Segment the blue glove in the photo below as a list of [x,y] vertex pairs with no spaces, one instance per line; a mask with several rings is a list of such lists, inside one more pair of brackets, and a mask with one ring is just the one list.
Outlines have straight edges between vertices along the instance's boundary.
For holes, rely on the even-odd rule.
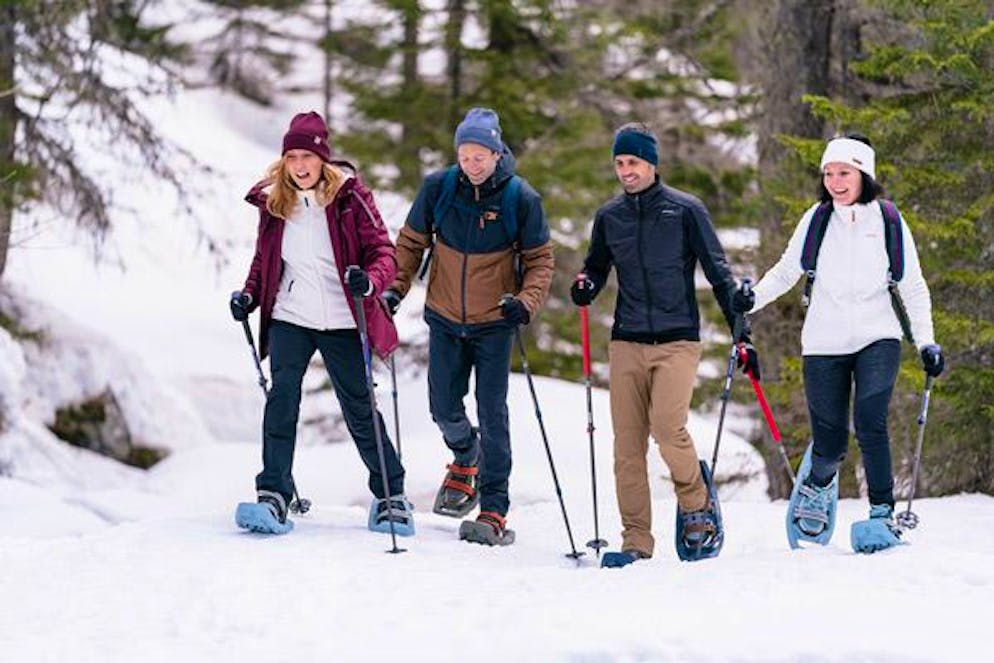
[[920,354],[923,364],[923,368],[927,375],[933,377],[937,377],[944,371],[944,356],[940,345],[934,344],[930,344],[923,347]]
[[242,291],[235,291],[231,293],[229,305],[233,319],[239,322],[247,320],[252,308],[252,298],[250,294]]
[[351,265],[346,268],[345,277],[349,291],[355,297],[365,297],[372,293],[371,283],[366,271],[355,265]]
[[530,322],[530,314],[527,308],[520,299],[512,297],[501,300],[501,310],[503,319],[513,326],[526,325]]
[[401,296],[396,291],[389,289],[384,292],[382,297],[391,315],[395,315],[398,310],[402,300]]

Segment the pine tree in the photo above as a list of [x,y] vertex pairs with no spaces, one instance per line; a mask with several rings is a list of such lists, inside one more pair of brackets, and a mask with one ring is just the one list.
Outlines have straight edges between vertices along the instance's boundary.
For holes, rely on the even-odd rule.
[[[165,143],[152,124],[136,106],[132,94],[161,92],[177,80],[170,67],[181,60],[185,51],[168,39],[169,25],[148,25],[140,13],[147,3],[116,0],[45,2],[37,0],[5,0],[0,3],[0,151],[0,276],[4,269],[14,230],[15,213],[35,201],[48,204],[100,239],[110,226],[108,188],[80,163],[76,135],[71,129],[84,127],[125,149],[131,148],[144,167],[179,188],[180,181],[170,162],[178,151]],[[115,57],[123,59],[138,58],[149,63],[150,74],[133,76],[130,85],[123,85],[112,63]]]

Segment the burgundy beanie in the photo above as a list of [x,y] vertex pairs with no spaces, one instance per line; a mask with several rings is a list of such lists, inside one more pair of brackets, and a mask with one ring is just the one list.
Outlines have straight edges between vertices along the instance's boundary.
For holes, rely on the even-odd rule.
[[283,139],[283,154],[292,149],[302,149],[310,151],[318,155],[324,162],[331,162],[330,148],[328,144],[328,128],[321,116],[314,111],[304,113],[299,113],[291,120],[289,128]]

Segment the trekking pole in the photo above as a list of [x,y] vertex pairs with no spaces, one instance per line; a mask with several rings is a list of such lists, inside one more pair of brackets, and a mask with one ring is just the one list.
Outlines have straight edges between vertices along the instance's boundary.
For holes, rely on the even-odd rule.
[[398,460],[402,462],[401,437],[399,415],[398,394],[397,387],[395,363],[395,357],[391,353],[390,359],[391,391],[393,404],[395,431],[396,448]]
[[[781,434],[773,416],[767,400],[764,394],[759,380],[749,371],[747,373],[764,415],[766,421],[777,448],[785,469],[794,485],[796,478],[783,445]],[[746,351],[742,348],[739,355],[744,363]]]
[[[519,349],[522,365],[522,369],[525,374],[535,408],[535,412],[539,426],[550,468],[556,492],[563,517],[571,548],[571,552],[566,554],[566,556],[577,560],[586,553],[578,552],[575,545],[566,509],[545,428],[540,408],[529,367],[525,348],[520,331],[520,327],[516,325],[514,329],[515,340]],[[509,299],[513,299],[513,295],[505,294],[501,299],[502,308]]]
[[[730,395],[739,350],[738,341],[744,322],[744,315],[740,314],[735,317],[733,325],[733,337],[727,367],[724,386],[721,398],[722,402],[710,470],[713,478],[715,469],[726,411]],[[743,292],[748,293],[752,287],[750,279],[744,279],[741,286]]]
[[587,417],[587,430],[589,438],[589,444],[591,479],[593,502],[594,538],[587,542],[586,546],[595,549],[598,559],[600,554],[600,549],[607,546],[608,542],[600,537],[599,530],[597,488],[594,437],[595,428],[593,423],[592,402],[591,369],[588,306],[580,306],[584,382],[586,391]]
[[393,515],[392,496],[389,489],[386,466],[384,448],[377,409],[372,370],[372,360],[366,318],[363,306],[363,295],[353,295],[354,303],[357,317],[365,371],[365,375],[370,405],[372,423],[376,445],[383,490],[387,503],[387,516],[392,542],[392,548],[386,552],[395,554],[403,552],[407,549],[397,547]]
[[[257,382],[267,399],[269,393],[266,379],[262,369],[260,360],[248,320],[241,321],[246,338],[249,345],[251,353],[257,373]],[[308,499],[300,497],[296,486],[295,480],[291,475],[291,482],[293,498],[288,508],[291,512],[303,514],[307,513],[311,509],[312,502]]]
[[932,375],[927,375],[922,397],[921,408],[917,421],[919,428],[914,463],[911,487],[906,510],[898,514],[895,519],[897,524],[903,529],[915,529],[920,521],[919,517],[911,511],[912,504],[915,494],[919,473],[924,434],[930,400],[930,393],[934,379]]

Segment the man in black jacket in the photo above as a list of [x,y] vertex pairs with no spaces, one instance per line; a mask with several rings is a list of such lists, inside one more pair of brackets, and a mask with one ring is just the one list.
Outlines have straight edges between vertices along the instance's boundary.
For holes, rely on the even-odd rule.
[[692,438],[686,428],[696,374],[701,355],[700,318],[694,284],[695,266],[700,263],[731,328],[734,318],[730,299],[737,288],[706,208],[697,198],[663,184],[657,174],[658,144],[655,135],[642,123],[629,123],[617,130],[613,148],[615,172],[625,191],[598,209],[583,270],[571,287],[571,299],[579,306],[589,305],[605,284],[612,266],[617,270],[618,291],[610,349],[610,398],[614,438],[614,469],[618,503],[623,525],[622,553],[605,558],[606,565],[619,566],[653,555],[654,541],[651,531],[651,506],[646,457],[650,432],[671,472],[681,513],[694,516],[684,520],[684,536],[689,544],[714,536],[720,524],[707,491]]

